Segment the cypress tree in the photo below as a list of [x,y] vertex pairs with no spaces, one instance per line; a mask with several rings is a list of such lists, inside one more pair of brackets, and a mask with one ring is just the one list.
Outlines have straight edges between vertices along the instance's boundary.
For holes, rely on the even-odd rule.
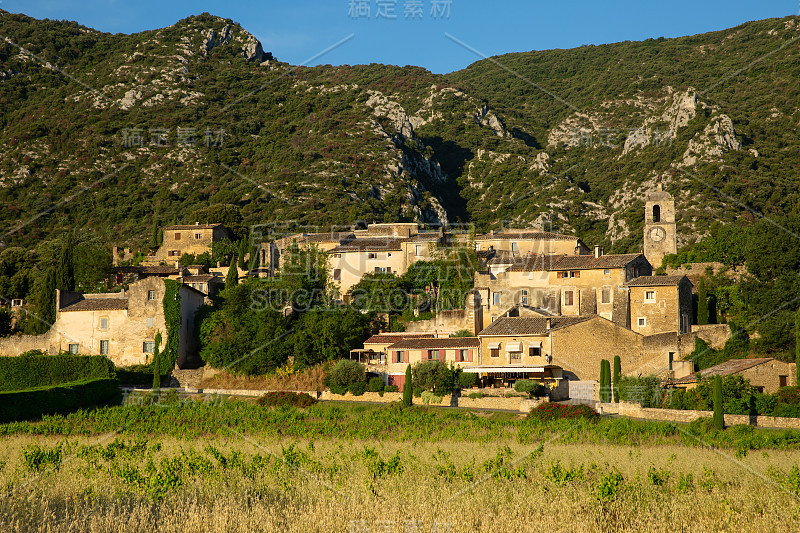
[[57,270],[56,288],[65,291],[75,291],[73,251],[73,241],[71,233],[66,236],[59,258]]
[[709,323],[709,319],[708,296],[704,277],[701,276],[698,289],[698,297],[697,320],[698,325],[705,325]]
[[609,403],[611,400],[611,375],[610,364],[608,360],[603,359],[601,362],[601,371],[600,394],[600,398],[603,403]]
[[238,271],[236,261],[236,257],[234,256],[231,262],[226,278],[225,284],[225,288],[229,288],[238,285]]
[[724,428],[723,400],[722,389],[722,381],[719,375],[715,375],[713,381],[713,423],[714,427],[720,430]]
[[248,238],[242,238],[239,243],[238,260],[239,268],[243,270],[248,270],[245,256],[247,255],[248,251]]
[[160,346],[162,339],[161,333],[159,332],[155,335],[154,344],[154,349],[152,365],[153,367],[153,390],[159,390],[161,381],[160,370],[160,363],[161,365],[160,356]]
[[413,392],[413,386],[411,365],[409,363],[406,370],[405,381],[403,391],[403,405],[409,408],[412,404]]
[[42,334],[48,331],[55,321],[56,317],[56,272],[54,267],[49,267],[45,273],[44,281],[37,296],[37,304],[38,318],[33,329],[36,334]]
[[796,314],[795,333],[795,338],[796,344],[795,349],[796,379],[795,386],[800,387],[800,306],[799,306]]
[[621,360],[618,355],[614,357],[613,370],[613,402],[620,403],[619,388],[619,383],[621,376]]

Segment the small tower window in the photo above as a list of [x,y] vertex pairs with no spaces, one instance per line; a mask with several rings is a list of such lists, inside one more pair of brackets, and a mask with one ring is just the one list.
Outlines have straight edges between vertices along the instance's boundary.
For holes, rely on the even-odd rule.
[[653,222],[656,223],[660,222],[660,210],[661,212],[660,207],[659,205],[654,205],[653,208]]

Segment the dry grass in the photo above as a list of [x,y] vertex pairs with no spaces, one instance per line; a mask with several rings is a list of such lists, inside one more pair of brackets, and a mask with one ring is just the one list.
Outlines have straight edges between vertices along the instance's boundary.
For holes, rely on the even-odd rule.
[[[0,501],[0,530],[5,531],[292,531],[302,532],[391,531],[520,531],[800,531],[799,499],[772,480],[800,462],[799,451],[753,452],[737,462],[712,450],[669,446],[643,447],[545,444],[542,453],[534,453],[538,445],[524,446],[510,440],[482,446],[453,441],[422,443],[282,440],[220,438],[194,444],[171,439],[147,441],[148,452],[109,459],[80,457],[79,450],[88,440],[68,441],[61,467],[38,473],[25,469],[22,453],[35,445],[52,448],[64,440],[19,436],[4,438],[0,453],[0,483],[9,490]],[[130,464],[143,473],[149,459],[163,472],[163,461],[183,453],[203,459],[182,473],[183,485],[167,490],[164,499],[155,499],[143,489],[125,481],[115,470]],[[550,472],[557,461],[566,467],[583,465],[583,479],[558,483]],[[507,447],[511,452],[503,469],[510,478],[489,476],[482,466]],[[624,481],[609,499],[597,497],[603,478],[618,470]],[[654,485],[648,475],[650,467],[670,473],[662,486]],[[225,468],[205,447],[210,443],[225,455]],[[679,489],[680,474],[693,474],[692,487]],[[391,459],[396,453],[403,473],[392,473]],[[515,475],[523,468],[525,477]]]
[[224,371],[211,377],[202,380],[200,387],[206,389],[211,388],[230,389],[308,391],[324,391],[323,381],[325,376],[324,366],[317,366],[300,372],[292,372],[281,370],[266,376],[250,376],[230,374]]

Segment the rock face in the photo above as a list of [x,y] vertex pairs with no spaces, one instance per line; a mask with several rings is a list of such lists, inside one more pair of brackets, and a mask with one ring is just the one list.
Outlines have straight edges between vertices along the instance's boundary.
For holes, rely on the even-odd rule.
[[260,62],[273,59],[272,53],[264,53],[261,43],[251,34],[242,30],[243,35],[238,36],[234,38],[233,30],[231,24],[226,24],[218,34],[214,29],[208,28],[201,46],[202,53],[206,55],[215,47],[226,45],[234,41],[241,45],[242,56],[249,61],[255,61]]

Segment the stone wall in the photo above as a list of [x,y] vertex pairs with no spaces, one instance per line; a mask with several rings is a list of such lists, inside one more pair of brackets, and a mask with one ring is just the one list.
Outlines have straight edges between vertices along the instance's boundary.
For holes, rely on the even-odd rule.
[[[600,414],[617,414],[627,417],[640,419],[664,421],[680,423],[689,423],[700,418],[714,416],[712,411],[675,410],[671,409],[644,408],[637,404],[625,402],[617,403],[599,403],[594,407]],[[800,418],[789,418],[725,414],[724,418],[726,426],[739,425],[751,425],[768,428],[775,428],[800,429]]]
[[713,349],[722,349],[727,341],[731,336],[730,328],[728,324],[711,324],[707,325],[691,325],[692,340],[691,341],[693,350],[694,337],[700,338],[710,345]]
[[[482,398],[470,398],[466,396],[445,396],[440,403],[430,403],[426,405],[441,407],[454,407],[484,409],[492,409],[527,412],[546,401],[542,399],[530,399],[518,397],[512,397],[486,396]],[[384,403],[389,403],[402,400],[402,393],[385,392],[382,396],[375,392],[366,392],[360,396],[354,396],[348,392],[344,395],[336,395],[327,390],[321,393],[319,399],[326,401],[338,401]],[[420,397],[412,399],[415,405],[425,405]]]

